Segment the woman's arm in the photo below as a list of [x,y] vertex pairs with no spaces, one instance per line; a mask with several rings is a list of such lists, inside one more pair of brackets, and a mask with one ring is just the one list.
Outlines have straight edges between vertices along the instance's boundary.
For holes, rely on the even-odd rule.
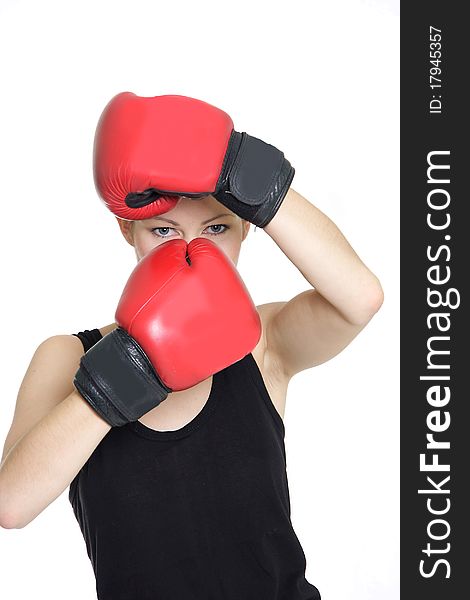
[[19,391],[13,422],[6,440],[0,470],[0,526],[6,528],[22,528],[30,522],[64,491],[108,431],[110,427],[75,390],[72,381],[83,351],[82,343],[76,336],[54,336],[41,344],[34,354]]
[[266,350],[272,362],[289,377],[298,372],[326,361],[343,350],[365,326],[383,303],[383,291],[377,278],[362,262],[335,224],[321,211],[294,190],[290,188],[276,215],[264,229],[267,233],[315,289],[305,291],[287,302],[281,302],[270,305],[269,315],[266,325]]

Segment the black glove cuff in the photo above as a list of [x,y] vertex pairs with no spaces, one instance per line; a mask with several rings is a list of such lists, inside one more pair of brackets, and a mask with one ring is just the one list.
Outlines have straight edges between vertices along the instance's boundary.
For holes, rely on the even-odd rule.
[[137,342],[123,329],[117,328],[104,337],[82,356],[74,381],[75,386],[84,399],[88,401],[98,414],[112,426],[121,426],[136,420],[163,401],[171,391],[159,378],[148,358]]
[[259,227],[265,227],[275,215],[285,197],[293,179],[295,171],[282,152],[273,146],[245,133],[233,131],[231,135],[221,172],[216,187],[215,198],[242,218],[248,220]]

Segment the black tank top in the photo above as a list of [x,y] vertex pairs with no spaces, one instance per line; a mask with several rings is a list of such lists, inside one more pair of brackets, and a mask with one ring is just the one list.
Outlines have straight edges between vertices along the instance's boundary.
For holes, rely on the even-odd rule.
[[[210,394],[201,411],[186,425],[175,431],[154,431],[138,421],[109,430],[70,485],[69,498],[83,535],[96,578],[97,598],[105,600],[319,600],[319,591],[305,579],[306,559],[291,522],[283,422],[272,402],[253,356],[249,355],[214,375]],[[102,337],[98,329],[78,333],[86,351]]]

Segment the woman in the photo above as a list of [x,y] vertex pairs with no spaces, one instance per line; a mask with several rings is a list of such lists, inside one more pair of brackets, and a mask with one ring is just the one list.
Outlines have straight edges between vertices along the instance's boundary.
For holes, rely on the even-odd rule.
[[[305,557],[290,521],[290,507],[285,462],[283,415],[289,381],[297,373],[325,362],[345,348],[370,320],[382,304],[383,296],[379,281],[362,262],[333,222],[323,213],[290,187],[264,229],[312,287],[287,302],[274,302],[256,307],[261,321],[261,336],[255,348],[243,359],[188,389],[169,393],[167,398],[136,421],[121,427],[111,427],[74,388],[73,382],[83,354],[116,328],[116,322],[77,334],[50,337],[37,348],[21,386],[12,425],[6,439],[0,472],[0,515],[2,527],[21,528],[29,523],[70,485],[70,500],[83,533],[96,576],[98,598],[164,598],[311,599],[320,597],[317,589],[305,579]],[[198,237],[211,239],[235,265],[251,224],[209,194],[197,200],[184,196],[169,210],[151,218],[127,220],[117,217],[123,237],[133,246],[139,261],[157,246],[178,238],[188,242]]]

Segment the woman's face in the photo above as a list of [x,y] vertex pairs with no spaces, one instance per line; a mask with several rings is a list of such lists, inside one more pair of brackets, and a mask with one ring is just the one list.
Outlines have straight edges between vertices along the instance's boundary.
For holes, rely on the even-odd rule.
[[137,221],[127,221],[117,218],[121,230],[125,238],[134,248],[138,261],[155,247],[169,240],[183,239],[188,243],[193,239],[199,237],[210,239],[219,246],[232,261],[236,265],[238,261],[241,245],[249,230],[249,222],[243,220],[221,204],[211,195],[196,200],[182,196],[173,209],[161,215],[149,219]]

